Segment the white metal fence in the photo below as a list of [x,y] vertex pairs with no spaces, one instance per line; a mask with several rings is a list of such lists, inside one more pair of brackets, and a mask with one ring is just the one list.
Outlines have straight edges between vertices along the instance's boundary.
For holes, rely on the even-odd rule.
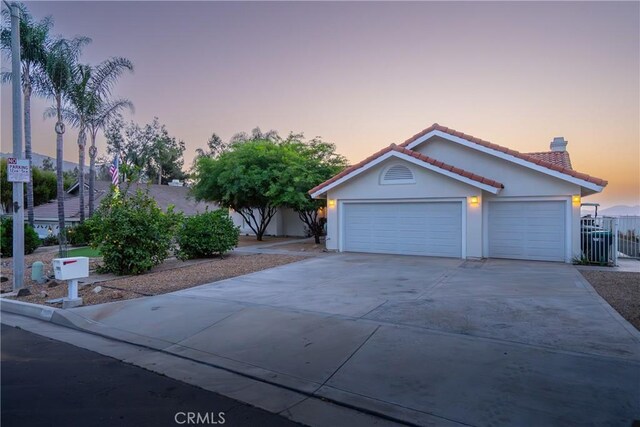
[[618,223],[618,243],[617,248],[619,257],[632,258],[640,259],[640,216],[622,216],[616,218]]
[[617,218],[607,217],[592,217],[589,216],[581,218],[581,244],[582,256],[580,261],[584,263],[603,265],[617,265],[618,248],[618,223]]

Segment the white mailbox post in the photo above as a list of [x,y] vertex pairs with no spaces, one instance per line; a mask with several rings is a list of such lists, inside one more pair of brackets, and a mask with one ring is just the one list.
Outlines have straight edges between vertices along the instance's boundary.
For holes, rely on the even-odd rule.
[[53,267],[56,280],[68,280],[68,297],[62,299],[63,308],[70,308],[82,305],[82,298],[78,298],[78,279],[89,277],[89,263],[87,257],[71,257],[67,258],[57,258],[53,259]]

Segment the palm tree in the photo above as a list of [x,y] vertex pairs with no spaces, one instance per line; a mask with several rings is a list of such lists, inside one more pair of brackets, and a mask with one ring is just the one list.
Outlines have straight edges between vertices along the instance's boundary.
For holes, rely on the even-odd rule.
[[[44,67],[46,48],[49,38],[49,33],[53,24],[51,17],[46,17],[41,21],[35,22],[24,5],[20,5],[22,18],[20,24],[21,59],[22,67],[21,73],[24,102],[24,121],[25,155],[26,159],[32,160],[31,119],[31,96],[34,90],[34,80],[37,73],[42,71]],[[30,225],[34,225],[34,208],[33,179],[27,183],[27,203],[28,221]],[[9,25],[4,28],[0,35],[1,49],[10,55],[11,49],[11,31]],[[11,72],[3,72],[1,77],[3,83],[11,80]],[[5,19],[10,15],[4,9]]]
[[56,139],[57,191],[58,215],[61,243],[64,238],[65,219],[64,208],[63,150],[63,136],[65,129],[63,118],[63,103],[74,80],[74,73],[75,65],[80,54],[83,46],[90,42],[90,38],[82,37],[77,37],[71,40],[58,39],[48,44],[45,56],[45,65],[41,73],[37,75],[37,82],[38,86],[46,96],[54,100],[57,120],[55,125]]
[[112,57],[94,67],[86,65],[78,67],[77,78],[72,86],[69,98],[74,114],[76,124],[79,129],[78,141],[79,155],[79,186],[80,220],[84,221],[85,214],[84,209],[84,167],[86,136],[86,130],[90,131],[92,139],[90,153],[90,215],[93,214],[93,208],[95,179],[95,156],[97,152],[95,148],[95,140],[99,127],[105,125],[105,120],[109,119],[121,109],[126,107],[133,108],[132,103],[127,100],[119,100],[114,104],[109,99],[113,87],[121,75],[126,71],[133,71],[133,64],[128,59],[120,57]]
[[133,111],[133,104],[128,99],[119,99],[115,100],[106,100],[99,104],[98,108],[87,125],[91,139],[91,145],[89,149],[90,161],[89,194],[89,216],[93,215],[95,208],[95,184],[96,176],[95,163],[97,152],[97,148],[95,144],[98,131],[104,130],[113,119],[118,116],[121,110],[126,109]]
[[[86,135],[87,131],[91,133],[92,143],[90,169],[95,168],[95,138],[100,124],[109,119],[121,109],[127,107],[132,108],[131,102],[127,100],[118,100],[114,102],[108,99],[112,86],[120,75],[126,70],[133,71],[133,65],[128,59],[115,57],[104,61],[97,66],[83,65],[76,65],[73,72],[74,80],[70,86],[66,97],[67,101],[63,110],[63,118],[70,124],[79,129],[78,137],[79,163],[79,177],[78,182],[79,188],[80,222],[85,220],[84,174]],[[93,214],[92,200],[95,182],[90,179],[90,215]],[[52,107],[45,112],[46,117],[55,117],[57,113],[56,109]]]

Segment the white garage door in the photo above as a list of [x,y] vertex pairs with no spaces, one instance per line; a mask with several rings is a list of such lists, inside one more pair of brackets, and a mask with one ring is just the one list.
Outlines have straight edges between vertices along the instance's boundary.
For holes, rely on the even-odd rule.
[[410,203],[344,203],[344,251],[434,256],[462,257],[462,230],[461,202],[412,202]]
[[558,261],[565,261],[565,225],[566,203],[557,201],[537,201],[535,202],[490,202],[488,213],[488,240],[490,257],[535,260]]

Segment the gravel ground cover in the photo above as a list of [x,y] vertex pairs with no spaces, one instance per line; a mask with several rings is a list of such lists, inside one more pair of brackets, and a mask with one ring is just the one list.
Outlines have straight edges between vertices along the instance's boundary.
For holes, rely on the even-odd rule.
[[[80,285],[79,294],[83,299],[84,305],[91,305],[146,296],[162,294],[242,275],[302,260],[304,257],[296,255],[252,254],[242,254],[230,253],[222,259],[218,258],[183,262],[175,259],[170,259],[143,275],[118,277],[113,275],[103,282],[87,285]],[[25,274],[25,284],[32,294],[21,297],[9,296],[5,297],[33,303],[46,304],[47,300],[63,297],[67,294],[66,282],[53,287],[58,282],[53,281],[40,285],[30,280],[30,267]],[[2,289],[5,293],[11,290],[11,258],[2,260],[3,276],[9,277],[9,281],[2,283]],[[43,261],[48,268],[46,273],[51,273],[51,259],[56,258],[56,253],[43,254],[27,261],[28,265],[36,260]],[[101,259],[91,259],[90,269],[94,271]],[[94,292],[99,285],[100,291]]]
[[272,247],[272,249],[285,250],[289,251],[298,252],[318,253],[327,252],[326,247],[324,241],[319,244],[315,244],[315,240],[311,239],[305,241],[288,243],[286,244],[281,244]]
[[603,298],[623,317],[640,331],[640,273],[630,272],[620,272],[594,271],[582,270],[581,274],[585,277],[598,293]]
[[283,237],[267,236],[263,236],[263,241],[257,241],[255,236],[251,235],[248,236],[244,235],[240,235],[239,240],[238,247],[242,247],[260,245],[266,245],[268,244],[282,242],[290,240],[293,241],[300,239],[299,237]]

